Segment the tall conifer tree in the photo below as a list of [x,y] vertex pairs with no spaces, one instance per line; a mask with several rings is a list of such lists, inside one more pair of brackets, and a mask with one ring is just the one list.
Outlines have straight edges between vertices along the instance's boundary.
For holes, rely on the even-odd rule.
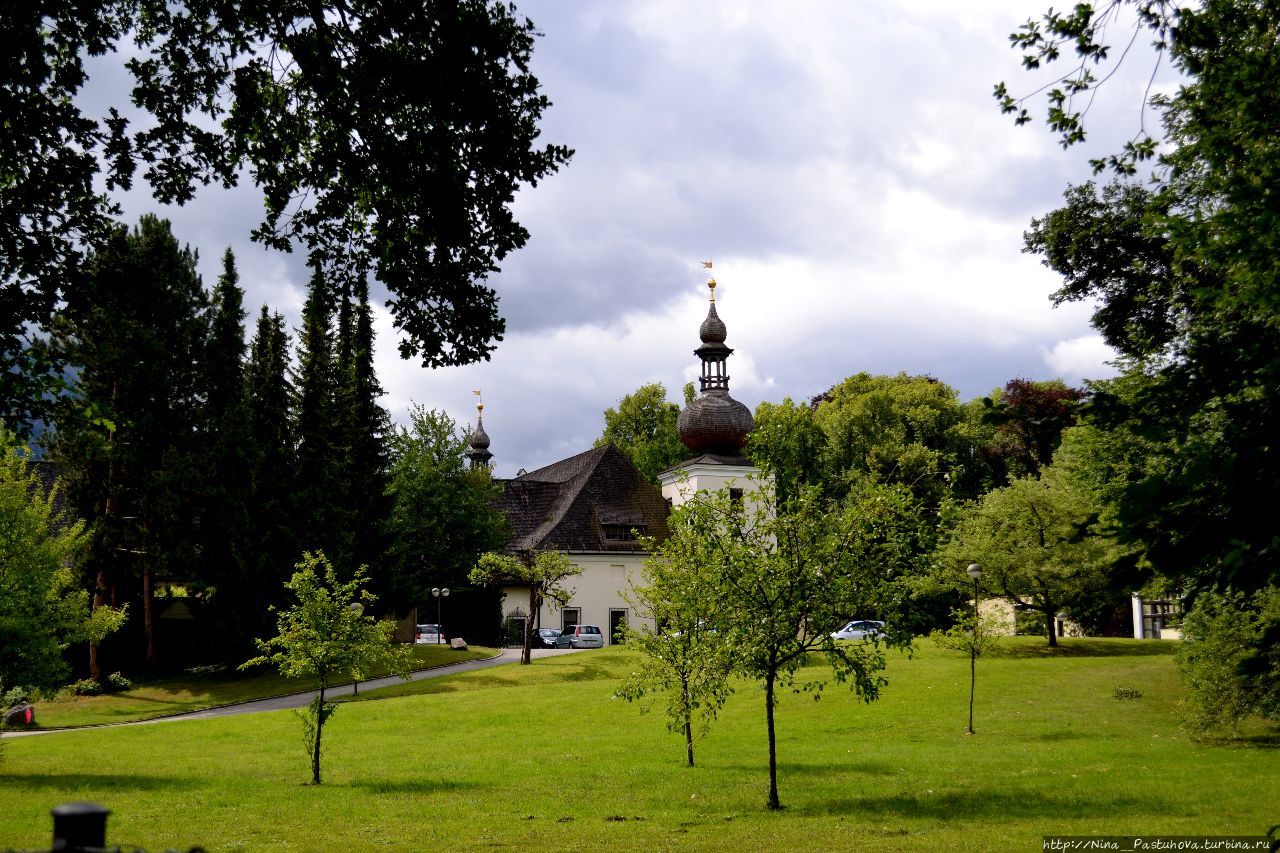
[[332,325],[335,303],[332,291],[321,269],[315,266],[302,316],[295,387],[295,421],[297,456],[294,494],[296,501],[295,525],[300,549],[310,551],[323,550],[335,565],[344,569],[349,566],[352,551],[350,531],[343,518],[345,505],[343,470],[345,466],[336,398],[339,382]]
[[293,474],[295,467],[293,436],[290,420],[293,389],[288,379],[289,357],[289,339],[282,314],[270,313],[264,304],[259,316],[250,354],[247,375],[252,461],[253,548],[254,583],[251,591],[257,596],[256,611],[261,621],[254,636],[267,629],[264,602],[279,603],[276,599],[299,554],[294,529]]
[[[368,563],[375,570],[374,585],[382,587],[381,570],[385,561],[386,543],[383,532],[389,514],[387,441],[390,427],[389,417],[378,401],[383,391],[377,379],[373,361],[375,336],[367,282],[362,279],[356,282],[348,314],[354,314],[354,323],[347,321],[351,329],[350,360],[343,373],[345,407],[342,412],[347,453],[347,474],[356,563]],[[385,602],[394,606],[407,602]]]
[[258,596],[252,594],[255,573],[251,558],[250,510],[252,475],[249,408],[245,379],[245,337],[243,297],[232,251],[229,247],[223,257],[223,271],[213,291],[209,325],[209,338],[204,360],[206,399],[204,412],[203,507],[201,530],[203,580],[215,589],[212,599],[221,628],[220,636],[246,642],[257,622],[255,611]]
[[[139,602],[147,661],[157,657],[151,596],[157,579],[174,578],[188,582],[199,552],[195,535],[199,519],[197,446],[201,355],[206,337],[205,294],[195,269],[196,254],[178,244],[167,221],[147,214],[133,231],[120,227],[92,260],[84,285],[73,292],[56,323],[51,345],[65,362],[77,366],[77,399],[65,401],[59,418],[55,453],[67,471],[71,494],[81,516],[95,521],[96,532],[88,567],[95,591],[95,605]],[[91,670],[98,670],[97,649],[91,649]],[[186,518],[197,524],[175,523]]]

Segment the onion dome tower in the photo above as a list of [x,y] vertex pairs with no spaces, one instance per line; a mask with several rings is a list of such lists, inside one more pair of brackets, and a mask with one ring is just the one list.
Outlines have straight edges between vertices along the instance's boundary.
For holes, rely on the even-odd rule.
[[683,444],[695,453],[738,458],[755,423],[749,409],[729,395],[729,378],[725,363],[734,350],[725,344],[727,329],[717,312],[715,300],[716,281],[712,277],[708,282],[710,301],[708,313],[699,329],[702,345],[693,352],[701,359],[700,396],[680,414],[677,425],[678,434]]
[[483,468],[489,468],[493,455],[489,450],[490,444],[490,439],[484,429],[483,424],[483,410],[484,406],[482,402],[477,402],[477,424],[475,429],[472,433],[469,447],[465,454],[470,461],[470,466],[472,470]]
[[[742,453],[754,423],[750,409],[730,396],[726,361],[734,351],[725,344],[727,329],[717,310],[715,300],[716,281],[713,277],[707,283],[711,295],[708,312],[699,329],[701,344],[694,352],[702,362],[699,396],[680,413],[677,423],[677,433],[682,442],[695,456],[657,475],[663,496],[672,507],[683,503],[699,492],[715,492],[726,488],[732,500],[756,501],[760,488],[772,490],[772,476],[764,476]],[[708,260],[703,267],[712,268]]]

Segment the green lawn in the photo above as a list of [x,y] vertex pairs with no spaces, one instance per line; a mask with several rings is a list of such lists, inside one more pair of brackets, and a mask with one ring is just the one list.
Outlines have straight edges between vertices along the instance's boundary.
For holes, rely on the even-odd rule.
[[[37,721],[44,728],[96,725],[154,718],[228,704],[296,692],[315,687],[314,682],[287,679],[265,666],[250,676],[232,669],[220,673],[136,682],[131,690],[120,693],[96,696],[71,696],[62,701],[43,701],[36,703]],[[463,653],[442,645],[414,645],[414,669],[425,669],[445,664],[490,657],[498,652],[494,649],[473,647]]]
[[[211,850],[559,850],[589,845],[592,850],[1039,850],[1045,834],[1260,834],[1280,818],[1280,732],[1261,728],[1250,742],[1221,745],[1189,742],[1177,724],[1178,683],[1170,643],[1067,640],[1059,653],[1046,655],[1027,637],[1008,655],[979,661],[976,736],[966,737],[968,659],[922,643],[913,659],[894,655],[883,700],[866,706],[832,686],[821,701],[788,692],[778,708],[781,813],[764,811],[766,753],[761,692],[742,684],[698,752],[699,767],[685,768],[681,739],[666,732],[662,716],[610,698],[618,679],[634,666],[626,651],[613,649],[542,659],[530,667],[503,666],[395,688],[415,694],[342,705],[326,730],[325,785],[311,788],[297,720],[290,712],[65,733],[6,741],[0,771],[0,845],[35,847],[49,842],[49,807],[66,800],[95,800],[113,809],[108,842],[157,849],[203,844]],[[1137,687],[1145,695],[1135,702],[1114,699],[1115,686]]]

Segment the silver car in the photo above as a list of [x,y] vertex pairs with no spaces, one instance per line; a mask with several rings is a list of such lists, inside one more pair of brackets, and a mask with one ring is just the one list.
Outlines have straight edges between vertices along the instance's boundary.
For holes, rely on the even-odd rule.
[[861,641],[883,633],[884,622],[869,620],[855,620],[849,622],[839,629],[831,633],[832,638],[838,640],[848,640]]
[[555,641],[555,648],[573,648],[577,649],[594,648],[603,648],[604,644],[602,631],[598,626],[578,624],[565,629]]

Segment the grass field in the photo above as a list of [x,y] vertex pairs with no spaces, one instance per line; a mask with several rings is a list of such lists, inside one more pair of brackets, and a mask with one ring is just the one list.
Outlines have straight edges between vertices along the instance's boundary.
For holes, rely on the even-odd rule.
[[[42,701],[37,704],[37,722],[44,728],[98,725],[148,719],[239,702],[281,695],[313,688],[314,682],[284,678],[266,666],[248,676],[233,669],[224,672],[136,682],[131,690],[118,693],[95,696],[70,696],[60,701]],[[445,664],[489,657],[496,653],[495,649],[473,647],[464,652],[455,651],[444,645],[414,645],[414,669],[424,669]]]
[[[626,650],[612,649],[541,659],[530,667],[499,667],[393,688],[415,694],[342,705],[326,730],[325,785],[311,787],[297,719],[284,713],[64,733],[6,741],[0,771],[0,847],[48,845],[51,806],[85,798],[111,807],[108,842],[157,849],[204,845],[211,850],[562,850],[571,848],[639,850],[1039,850],[1045,834],[1261,834],[1280,817],[1280,732],[1258,727],[1249,740],[1227,744],[1191,743],[1177,725],[1178,684],[1170,643],[1070,639],[1052,655],[1027,637],[1006,655],[979,661],[976,736],[964,736],[968,691],[968,659],[922,643],[913,659],[894,655],[883,699],[867,706],[832,686],[817,704],[807,695],[784,694],[778,713],[781,813],[764,810],[766,753],[761,692],[743,683],[698,751],[698,768],[684,768],[682,741],[666,732],[662,716],[610,698],[616,683],[634,665]],[[1117,685],[1138,688],[1143,698],[1127,702],[1112,697]]]

